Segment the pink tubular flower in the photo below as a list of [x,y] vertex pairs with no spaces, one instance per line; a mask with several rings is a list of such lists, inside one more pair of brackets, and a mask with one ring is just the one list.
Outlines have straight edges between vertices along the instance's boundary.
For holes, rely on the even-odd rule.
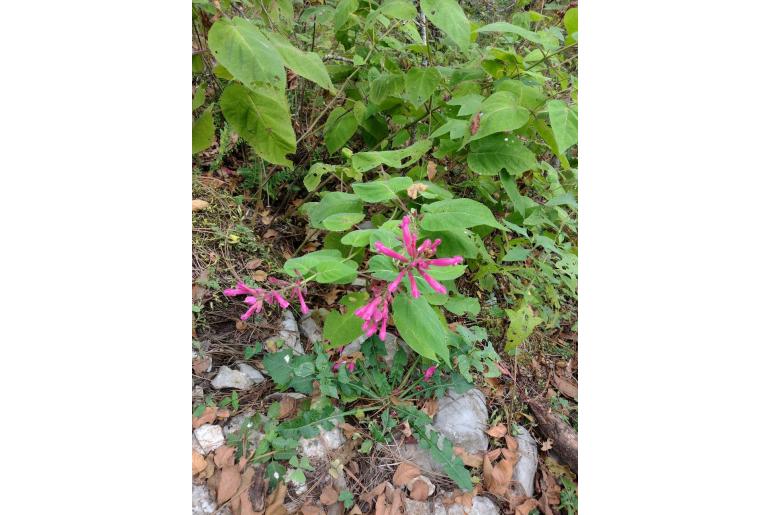
[[434,374],[437,368],[437,365],[433,365],[426,370],[424,374],[424,380],[427,381],[431,379],[431,378]]
[[444,258],[430,259],[435,253],[441,242],[440,238],[433,241],[426,239],[417,247],[417,235],[410,230],[410,219],[408,215],[403,217],[401,224],[403,245],[407,252],[409,258],[385,246],[379,241],[375,242],[375,248],[380,253],[404,264],[395,280],[390,283],[387,289],[390,294],[395,293],[402,281],[405,275],[408,277],[411,294],[413,298],[419,298],[420,294],[413,272],[419,273],[432,289],[441,294],[447,294],[446,288],[427,273],[431,267],[439,267],[457,265],[463,263],[463,258],[459,256]]
[[389,290],[380,293],[378,288],[374,288],[375,295],[373,300],[356,310],[353,314],[365,321],[363,322],[362,329],[368,338],[377,332],[380,341],[385,341],[386,335],[387,322],[389,314],[389,305],[392,300],[392,296]]
[[[236,288],[226,289],[222,292],[226,296],[248,295],[244,298],[244,302],[250,306],[247,310],[240,318],[245,321],[254,313],[260,313],[264,304],[272,305],[277,304],[284,309],[288,308],[290,304],[279,290],[268,291],[261,288],[251,288],[242,282],[238,282]],[[307,306],[304,299],[301,279],[298,279],[293,283],[271,277],[269,277],[268,282],[283,289],[291,288],[290,298],[298,297],[302,314],[306,314],[310,311]]]

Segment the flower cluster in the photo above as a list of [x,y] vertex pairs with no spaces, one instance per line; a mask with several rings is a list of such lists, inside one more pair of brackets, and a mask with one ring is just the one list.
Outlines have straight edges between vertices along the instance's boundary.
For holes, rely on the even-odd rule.
[[291,288],[291,293],[289,298],[297,297],[300,304],[300,309],[303,314],[307,314],[309,310],[304,300],[302,283],[300,279],[292,283],[270,277],[268,280],[271,284],[281,287],[281,290],[266,290],[262,288],[252,288],[241,282],[237,283],[237,288],[225,289],[223,293],[226,296],[246,295],[244,302],[250,306],[247,310],[240,318],[244,321],[248,319],[253,313],[260,313],[265,303],[269,305],[277,304],[283,309],[289,308],[290,303],[282,296],[280,291]]
[[388,291],[393,294],[398,288],[405,274],[408,278],[413,298],[419,298],[420,294],[414,276],[415,271],[439,294],[447,294],[445,287],[428,274],[429,268],[456,265],[463,262],[463,258],[459,256],[444,258],[430,259],[435,253],[441,242],[440,238],[433,241],[426,239],[417,247],[417,236],[409,229],[410,219],[408,215],[402,219],[401,225],[403,245],[407,252],[408,257],[401,254],[385,246],[379,241],[375,242],[375,247],[378,252],[398,261],[403,265],[396,279],[389,284]]
[[381,292],[379,288],[374,286],[374,297],[372,301],[355,311],[355,315],[364,320],[362,328],[368,338],[378,331],[379,340],[385,341],[386,329],[390,304],[394,294],[403,280],[404,276],[408,277],[411,293],[414,298],[419,298],[420,294],[414,275],[416,271],[437,293],[447,294],[446,288],[427,273],[431,267],[438,267],[456,265],[462,263],[463,258],[459,256],[444,258],[431,259],[441,242],[440,238],[433,241],[426,239],[417,247],[417,235],[410,230],[410,219],[408,215],[403,218],[400,226],[402,230],[402,241],[408,257],[401,254],[385,246],[379,241],[375,242],[375,247],[378,252],[395,260],[401,264],[401,269],[397,277],[387,286],[386,290]]

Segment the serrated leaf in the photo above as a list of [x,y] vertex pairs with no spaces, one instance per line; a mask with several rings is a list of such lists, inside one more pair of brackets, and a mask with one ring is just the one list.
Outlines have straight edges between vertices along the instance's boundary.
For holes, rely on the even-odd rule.
[[449,229],[462,229],[481,225],[485,225],[498,228],[505,231],[509,231],[496,220],[489,208],[476,201],[464,198],[440,201],[423,206],[422,210],[424,217],[421,226],[425,229],[431,231],[439,231]]
[[203,112],[199,118],[194,121],[192,128],[192,153],[195,154],[208,148],[214,143],[215,135],[215,130],[211,106]]
[[423,296],[417,299],[412,298],[405,293],[401,293],[396,296],[393,302],[393,317],[399,333],[406,343],[417,353],[436,362],[437,356],[442,358],[445,362],[449,363],[449,354],[446,331],[442,325],[436,313]]
[[221,19],[215,22],[211,27],[208,34],[208,45],[218,62],[224,66],[233,76],[249,88],[254,88],[264,84],[270,84],[283,92],[285,88],[286,77],[282,60],[268,40],[257,27],[247,20],[237,17],[231,20]]
[[297,74],[317,84],[323,88],[335,94],[336,92],[325,66],[319,55],[312,52],[306,52],[297,48],[287,39],[282,35],[268,31],[264,34],[280,56],[285,66],[289,68]]
[[463,51],[467,50],[470,44],[470,24],[463,11],[456,0],[420,0],[420,6],[426,17],[437,27],[446,34],[449,39]]
[[249,89],[237,83],[231,83],[223,92],[219,101],[222,112],[225,118],[241,137],[248,142],[259,156],[271,163],[292,167],[292,163],[285,155],[296,151],[296,140],[285,95],[282,91],[269,86],[256,87]]
[[559,153],[561,154],[578,142],[578,124],[577,113],[560,100],[550,100],[546,105],[549,117],[551,127]]
[[509,326],[506,332],[506,340],[505,350],[512,354],[515,350],[527,337],[531,335],[537,325],[544,321],[535,315],[530,305],[524,302],[518,310],[506,309],[505,310],[510,322]]
[[507,170],[509,174],[516,178],[526,171],[537,168],[537,160],[535,155],[521,142],[514,135],[494,134],[485,138],[471,142],[470,149],[467,159],[468,165],[471,170],[482,175],[496,175],[503,169]]
[[410,177],[394,177],[386,180],[380,180],[363,183],[353,183],[352,187],[355,193],[364,201],[370,203],[376,203],[394,199],[398,197],[398,193],[405,191],[414,183]]
[[479,300],[473,297],[459,296],[450,296],[444,306],[447,310],[457,315],[463,315],[464,313],[468,313],[474,316],[478,315],[481,310]]

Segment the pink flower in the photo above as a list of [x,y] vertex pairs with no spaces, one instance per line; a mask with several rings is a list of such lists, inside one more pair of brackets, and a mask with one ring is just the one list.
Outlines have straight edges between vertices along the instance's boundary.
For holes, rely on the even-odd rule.
[[[268,291],[261,288],[251,288],[242,282],[238,282],[236,288],[226,289],[222,293],[226,296],[248,295],[244,298],[244,302],[250,306],[247,310],[240,318],[245,321],[254,313],[260,313],[264,304],[272,305],[277,304],[284,309],[288,308],[290,304],[279,290]],[[274,285],[279,286],[281,290],[291,288],[291,293],[290,298],[298,297],[302,314],[307,314],[309,311],[304,299],[301,279],[298,279],[293,283],[271,277],[269,277],[268,282]]]
[[459,256],[448,258],[429,259],[436,251],[441,242],[440,238],[433,241],[429,239],[424,240],[420,246],[416,246],[417,238],[416,234],[412,233],[409,226],[410,220],[408,215],[403,217],[401,225],[402,233],[402,242],[410,258],[408,258],[384,245],[379,241],[375,242],[375,248],[380,253],[404,264],[395,280],[388,285],[388,292],[392,294],[397,290],[405,275],[408,277],[411,294],[413,298],[419,298],[420,294],[413,272],[417,272],[435,291],[441,294],[447,294],[446,288],[427,273],[431,267],[439,267],[456,265],[463,262],[463,258]]
[[424,380],[427,381],[431,379],[431,378],[434,374],[437,368],[437,365],[433,365],[426,370],[424,374]]
[[387,322],[389,314],[389,305],[392,300],[392,296],[389,290],[380,293],[378,288],[374,287],[374,291],[375,295],[373,300],[356,310],[353,314],[365,321],[363,322],[362,329],[368,338],[378,331],[378,336],[381,341],[385,341],[386,335]]

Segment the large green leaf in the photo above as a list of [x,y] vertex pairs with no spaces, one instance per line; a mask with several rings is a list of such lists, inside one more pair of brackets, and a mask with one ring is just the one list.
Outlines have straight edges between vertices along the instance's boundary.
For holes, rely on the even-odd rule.
[[511,131],[519,128],[526,124],[530,115],[530,111],[526,108],[518,104],[516,95],[508,91],[499,91],[489,96],[482,104],[480,108],[481,113],[479,129],[475,135],[469,139],[474,140],[483,138],[491,134],[504,131]]
[[282,59],[285,65],[297,74],[305,78],[334,93],[336,92],[325,66],[319,55],[312,52],[306,52],[299,49],[292,45],[290,41],[283,36],[279,34],[271,32],[265,34]]
[[536,157],[522,142],[512,135],[494,134],[485,138],[471,142],[470,151],[467,158],[467,162],[470,169],[482,175],[497,175],[500,170],[505,169],[514,177],[518,177],[524,172],[538,167]]
[[439,231],[449,229],[461,229],[481,225],[486,225],[506,231],[508,230],[498,222],[488,207],[474,200],[464,198],[440,201],[423,206],[422,210],[424,217],[421,226],[425,229],[431,231]]
[[285,155],[296,151],[296,138],[291,123],[289,108],[283,91],[269,86],[262,86],[249,89],[237,83],[231,83],[222,93],[219,103],[224,117],[252,147],[260,157],[271,163],[292,167],[292,163]]
[[414,106],[420,106],[432,96],[441,80],[441,76],[435,68],[411,68],[406,76],[405,83],[405,96]]
[[337,232],[349,230],[354,225],[362,221],[365,215],[362,213],[337,213],[323,219],[322,224],[325,229]]
[[209,31],[208,38],[209,47],[219,63],[226,67],[233,76],[248,87],[253,89],[261,84],[269,84],[282,90],[285,89],[286,78],[282,59],[268,40],[257,27],[250,22],[242,18],[236,17],[231,20],[221,19],[215,22]]
[[360,198],[355,195],[343,192],[331,192],[326,194],[318,204],[309,209],[308,213],[310,217],[311,226],[318,228],[326,228],[323,223],[328,218],[334,215],[341,214],[362,214],[363,204]]
[[416,8],[411,1],[403,0],[386,0],[378,10],[379,13],[393,19],[397,19],[405,21],[412,20],[417,16]]
[[576,43],[578,36],[578,7],[567,9],[564,15],[563,21],[567,34],[564,42],[565,46]]
[[353,166],[360,171],[364,172],[382,164],[390,167],[399,169],[413,164],[429,150],[432,145],[431,141],[426,139],[417,142],[410,146],[403,149],[374,152],[362,152],[354,154],[352,161]]
[[192,153],[194,154],[199,152],[208,148],[213,144],[215,136],[215,130],[213,122],[213,117],[211,107],[209,107],[203,112],[199,118],[194,121],[192,128]]
[[348,22],[352,13],[356,11],[358,7],[358,0],[340,0],[337,4],[334,15],[334,30],[338,31],[344,27]]
[[506,339],[505,350],[512,354],[515,350],[527,337],[531,335],[537,325],[544,321],[535,315],[530,305],[524,302],[518,310],[504,309],[509,319],[510,324],[506,332]]
[[380,180],[363,183],[353,183],[352,187],[355,193],[364,201],[370,203],[382,202],[396,198],[400,192],[407,190],[413,183],[412,179],[408,177],[394,177],[386,180]]
[[369,100],[374,104],[380,104],[390,97],[399,97],[404,89],[404,75],[401,73],[386,73],[377,78],[370,83],[370,91]]
[[463,51],[467,50],[470,44],[470,24],[463,11],[456,0],[420,0],[420,6],[428,20],[445,33],[451,41],[457,45]]
[[332,154],[341,148],[355,133],[358,127],[358,121],[352,108],[347,109],[342,107],[337,107],[330,112],[324,127],[324,141],[328,151]]
[[497,83],[495,87],[495,91],[508,91],[514,94],[515,101],[517,104],[532,110],[539,108],[544,102],[546,97],[539,88],[525,84],[519,80],[504,80]]
[[328,249],[312,252],[298,258],[294,258],[287,260],[284,264],[283,270],[289,275],[293,276],[297,273],[306,277],[316,273],[315,281],[321,283],[347,284],[353,281],[357,275],[357,265],[354,261],[344,259],[338,250]]
[[560,100],[550,100],[547,104],[547,108],[550,122],[559,152],[562,154],[569,148],[578,142],[578,124],[577,113]]
[[323,339],[328,342],[327,346],[336,348],[348,344],[363,334],[362,327],[362,320],[354,315],[355,310],[363,305],[368,299],[368,295],[365,291],[350,293],[341,299],[340,303],[346,307],[346,313],[344,314],[339,311],[332,311],[326,316],[323,326]]
[[404,292],[396,296],[393,302],[393,317],[399,333],[406,343],[417,353],[429,359],[436,361],[438,356],[449,364],[449,351],[447,343],[448,338],[446,331],[436,313],[423,296],[416,300]]
[[496,22],[484,26],[477,29],[477,32],[501,32],[515,34],[534,43],[541,45],[547,45],[550,41],[544,38],[541,34],[531,31],[519,26],[506,22]]
[[458,116],[462,116],[473,115],[479,111],[484,100],[484,97],[475,93],[470,94],[458,97],[454,97],[447,102],[448,105],[459,106]]

